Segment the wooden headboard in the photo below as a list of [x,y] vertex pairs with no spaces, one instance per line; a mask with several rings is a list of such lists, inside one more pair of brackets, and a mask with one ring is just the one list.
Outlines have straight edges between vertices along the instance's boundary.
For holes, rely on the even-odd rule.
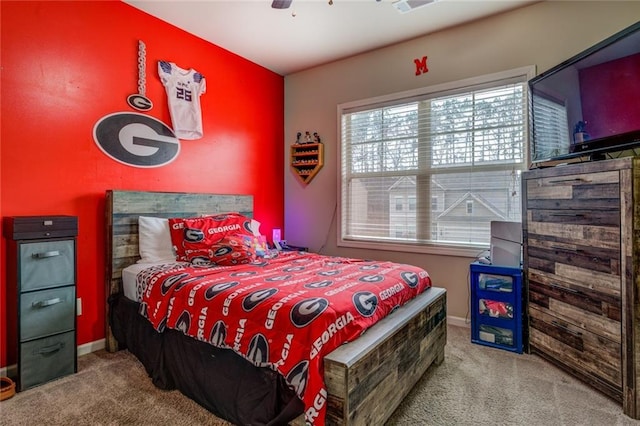
[[238,212],[248,217],[253,217],[253,195],[235,195],[191,193],[108,190],[106,196],[106,277],[105,281],[107,305],[106,310],[106,349],[112,352],[118,349],[118,345],[111,332],[109,322],[110,310],[108,301],[110,296],[122,293],[122,269],[134,263],[140,258],[138,246],[138,216],[165,217],[195,217],[204,214],[209,214],[229,212]]

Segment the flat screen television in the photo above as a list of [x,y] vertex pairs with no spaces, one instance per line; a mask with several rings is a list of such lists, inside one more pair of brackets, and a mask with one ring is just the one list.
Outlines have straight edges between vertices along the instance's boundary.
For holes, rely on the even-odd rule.
[[605,158],[607,153],[633,149],[640,146],[640,21],[541,74],[529,80],[531,123],[531,157],[532,163],[567,159],[584,156],[597,160]]

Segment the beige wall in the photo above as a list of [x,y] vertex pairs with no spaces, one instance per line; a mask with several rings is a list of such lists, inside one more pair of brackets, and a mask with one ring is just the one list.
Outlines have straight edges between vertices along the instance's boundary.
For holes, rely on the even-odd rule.
[[[317,131],[325,144],[325,166],[308,186],[301,185],[289,169],[285,171],[285,223],[284,236],[289,242],[318,251],[324,246],[322,253],[360,258],[385,259],[418,265],[428,270],[436,286],[445,287],[448,292],[448,316],[462,318],[468,317],[468,266],[473,258],[353,249],[336,246],[337,154],[338,125],[337,104],[359,100],[531,65],[535,65],[539,74],[635,22],[640,14],[640,1],[545,1],[486,19],[290,75],[285,78],[285,116],[286,156],[297,131]],[[429,73],[415,77],[414,59],[428,56]]]

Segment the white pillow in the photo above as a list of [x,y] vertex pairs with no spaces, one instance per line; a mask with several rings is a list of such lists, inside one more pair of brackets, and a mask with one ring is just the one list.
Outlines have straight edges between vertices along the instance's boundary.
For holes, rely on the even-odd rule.
[[138,220],[139,230],[139,253],[141,258],[137,263],[176,262],[176,256],[173,250],[170,234],[168,219],[162,218],[140,216]]

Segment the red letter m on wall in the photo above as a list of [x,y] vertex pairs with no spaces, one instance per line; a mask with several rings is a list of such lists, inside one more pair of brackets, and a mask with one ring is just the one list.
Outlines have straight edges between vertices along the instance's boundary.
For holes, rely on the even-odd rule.
[[421,58],[423,59],[414,59],[414,64],[415,62],[416,68],[415,75],[417,76],[428,72],[427,61],[427,56],[425,56]]

